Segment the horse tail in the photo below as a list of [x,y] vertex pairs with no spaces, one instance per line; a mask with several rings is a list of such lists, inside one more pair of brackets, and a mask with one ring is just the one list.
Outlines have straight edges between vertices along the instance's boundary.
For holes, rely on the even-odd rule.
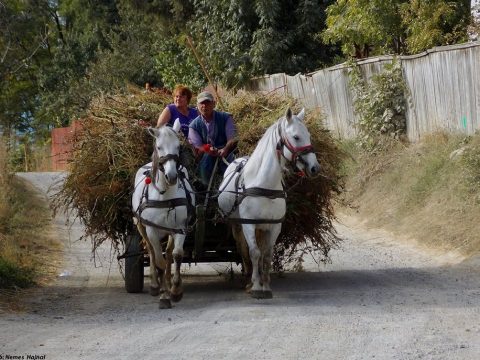
[[264,230],[256,228],[255,231],[255,236],[257,244],[257,246],[262,254],[264,254],[266,252],[268,244],[267,243],[265,233],[266,235],[266,230]]
[[150,261],[153,261],[155,264],[157,259],[158,259],[160,269],[165,270],[167,265],[164,257],[162,251],[160,251],[160,254],[156,254],[156,253],[153,246],[147,236],[145,228],[139,221],[137,224],[137,228],[140,234],[144,240],[147,246],[150,256]]
[[250,279],[252,272],[252,266],[249,254],[249,249],[240,224],[232,224],[232,234],[236,242],[237,251],[239,252],[242,258],[243,271],[246,276]]

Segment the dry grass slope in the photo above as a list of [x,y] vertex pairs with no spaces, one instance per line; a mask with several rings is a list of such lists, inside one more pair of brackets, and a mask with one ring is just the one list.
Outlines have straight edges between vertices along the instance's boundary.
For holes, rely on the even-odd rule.
[[44,199],[36,195],[35,191],[28,185],[14,176],[9,170],[7,163],[8,155],[3,145],[0,143],[0,186],[2,190],[0,194],[0,289],[1,295],[0,310],[6,306],[10,307],[12,303],[11,299],[17,294],[20,288],[25,288],[35,285],[42,285],[50,282],[55,275],[58,264],[59,253],[61,248],[58,241],[54,238],[51,229],[51,213]]
[[443,133],[438,133],[426,137],[418,144],[406,145],[397,142],[390,145],[387,151],[374,155],[360,152],[346,164],[346,172],[349,176],[345,202],[368,226],[388,229],[398,235],[414,239],[419,243],[441,251],[455,251],[467,256],[480,253],[480,176],[480,135],[468,137]]

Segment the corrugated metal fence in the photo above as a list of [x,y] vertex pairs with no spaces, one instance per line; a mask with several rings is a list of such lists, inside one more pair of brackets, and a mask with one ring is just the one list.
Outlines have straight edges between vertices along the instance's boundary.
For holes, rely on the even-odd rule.
[[[439,130],[455,131],[471,134],[480,129],[480,42],[434,48],[418,55],[399,57],[407,86],[409,90],[407,117],[407,135],[412,142],[424,135]],[[292,76],[281,74],[269,75],[252,80],[247,88],[248,90],[269,92],[276,91],[288,94],[302,101],[307,108],[320,107],[325,114],[325,126],[340,137],[349,138],[355,136],[357,119],[353,109],[353,96],[348,85],[348,65],[342,64],[305,75],[299,74]],[[382,71],[385,64],[393,61],[392,55],[366,59],[358,62],[362,74],[367,78]]]

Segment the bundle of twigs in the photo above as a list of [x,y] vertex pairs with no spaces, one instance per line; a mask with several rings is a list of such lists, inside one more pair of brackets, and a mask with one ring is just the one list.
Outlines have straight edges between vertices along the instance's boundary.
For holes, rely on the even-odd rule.
[[159,114],[167,104],[171,102],[171,95],[165,92],[145,92],[132,87],[130,95],[104,96],[96,98],[90,105],[88,116],[81,121],[81,131],[77,132],[73,139],[73,147],[69,168],[69,172],[61,189],[54,198],[53,205],[54,211],[63,208],[74,210],[86,228],[83,238],[91,238],[94,250],[106,240],[112,241],[116,250],[124,242],[132,220],[130,202],[135,174],[139,167],[148,162],[152,151],[152,139],[145,130],[146,125],[154,126]]
[[[92,238],[94,251],[103,241],[110,240],[116,249],[123,243],[132,223],[130,201],[135,173],[139,167],[148,162],[152,151],[152,140],[144,129],[145,122],[154,126],[159,113],[171,100],[170,94],[158,92],[146,92],[131,88],[131,94],[99,97],[91,104],[87,118],[82,121],[82,130],[75,136],[69,172],[61,190],[54,199],[54,208],[74,209],[87,230],[83,236]],[[332,204],[333,197],[340,189],[340,179],[338,173],[341,155],[329,133],[322,128],[319,113],[307,113],[306,120],[319,161],[322,167],[322,176],[311,179],[299,177],[293,169],[287,176],[288,191],[287,214],[281,235],[277,243],[273,265],[278,269],[286,263],[301,260],[301,251],[320,250],[316,258],[322,261],[328,259],[328,251],[338,241],[332,223],[334,216]],[[292,99],[273,95],[268,96],[243,93],[225,99],[227,110],[232,113],[238,129],[240,155],[250,154],[268,126],[284,115],[286,109],[289,105],[296,113],[300,108]],[[192,175],[196,169],[188,169]]]

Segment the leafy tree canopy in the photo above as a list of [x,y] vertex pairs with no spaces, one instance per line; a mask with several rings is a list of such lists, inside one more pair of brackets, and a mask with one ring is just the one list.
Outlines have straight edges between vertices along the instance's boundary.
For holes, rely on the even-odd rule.
[[438,0],[427,1],[413,0],[240,0],[236,1],[224,0],[97,0],[0,0],[0,129],[5,134],[17,131],[48,134],[50,127],[67,125],[72,119],[82,116],[92,98],[100,93],[122,92],[132,83],[141,86],[148,82],[155,86],[171,88],[181,82],[199,91],[206,83],[206,77],[186,38],[192,38],[200,62],[214,82],[233,88],[240,86],[253,76],[279,72],[289,73],[308,72],[333,64],[339,57],[364,56],[388,53],[410,53],[422,51],[431,46],[455,43],[465,40],[470,16],[469,0],[456,1]]
[[466,0],[459,1],[437,0],[428,1],[414,0],[339,0],[327,8],[327,28],[323,33],[323,39],[329,43],[341,43],[343,54],[360,58],[372,55],[389,53],[400,54],[410,54],[423,51],[433,46],[462,42],[467,40],[467,28],[470,21],[470,2]]

